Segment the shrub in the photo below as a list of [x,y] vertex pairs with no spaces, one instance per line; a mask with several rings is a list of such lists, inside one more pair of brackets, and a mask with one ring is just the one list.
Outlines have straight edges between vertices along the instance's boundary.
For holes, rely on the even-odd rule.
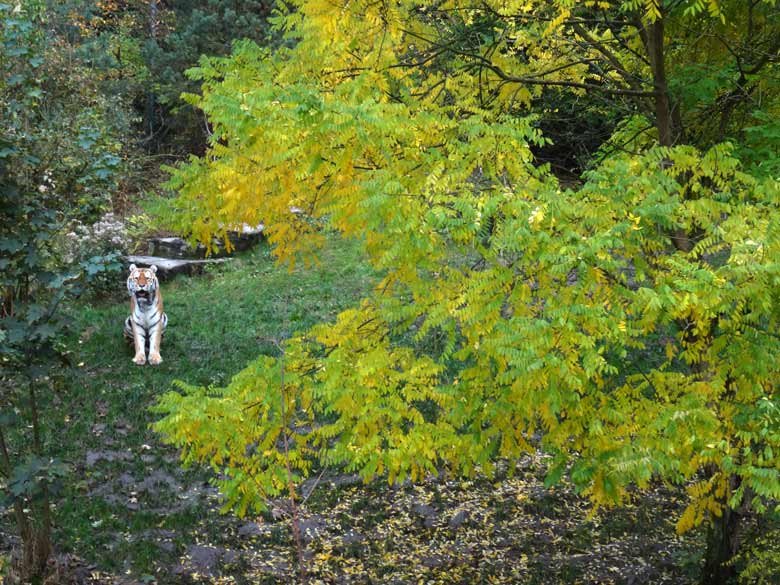
[[82,268],[87,278],[88,289],[95,294],[108,293],[116,288],[117,277],[122,267],[120,259],[129,250],[130,240],[125,222],[109,211],[91,226],[73,219],[68,230],[60,237],[63,260],[69,265]]

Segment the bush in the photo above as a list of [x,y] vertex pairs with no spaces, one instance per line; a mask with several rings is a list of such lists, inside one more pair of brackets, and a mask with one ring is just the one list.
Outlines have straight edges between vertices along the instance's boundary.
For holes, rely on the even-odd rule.
[[780,540],[780,527],[776,513],[770,515],[770,521],[767,526],[761,522],[745,535],[743,548],[732,561],[738,572],[738,584],[743,585],[774,585],[780,582]]
[[117,278],[122,269],[121,257],[129,251],[130,239],[125,223],[112,213],[108,212],[92,225],[88,225],[78,220],[73,220],[70,224],[68,231],[63,234],[60,239],[63,259],[67,265],[82,268],[87,279],[88,290],[95,294],[104,294],[116,289]]

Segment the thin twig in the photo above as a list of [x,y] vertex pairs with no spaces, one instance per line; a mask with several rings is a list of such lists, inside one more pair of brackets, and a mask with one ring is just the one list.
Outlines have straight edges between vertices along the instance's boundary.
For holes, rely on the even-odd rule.
[[[285,385],[285,360],[284,337],[276,341],[280,355],[281,417],[281,426],[286,470],[287,476],[292,528],[295,541],[299,567],[300,581],[302,585],[307,584],[307,578],[304,554],[301,536],[298,508],[295,501],[295,491],[289,454],[289,441],[288,424],[285,404],[286,400]],[[284,301],[284,322],[286,330],[287,318],[287,297]]]
[[327,468],[323,466],[323,468],[319,475],[312,486],[309,490],[307,494],[303,497],[302,504],[306,503],[315,490],[324,474]]

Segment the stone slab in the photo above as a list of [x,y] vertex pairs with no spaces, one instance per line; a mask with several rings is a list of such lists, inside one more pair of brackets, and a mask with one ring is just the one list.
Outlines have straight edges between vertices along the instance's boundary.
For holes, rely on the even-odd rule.
[[[149,239],[148,244],[148,255],[177,259],[204,259],[206,255],[206,247],[200,244],[194,247],[185,239],[181,237],[158,237]],[[239,231],[228,232],[228,238],[235,251],[245,251],[261,241],[264,236],[264,225],[251,226],[245,223]],[[222,257],[228,255],[225,249],[224,241],[220,238],[215,237],[212,242],[211,257]]]
[[127,265],[134,264],[140,267],[148,267],[152,265],[156,265],[158,269],[157,275],[162,279],[166,279],[178,274],[186,274],[191,275],[201,272],[206,265],[211,264],[216,264],[228,261],[230,258],[202,259],[198,260],[188,259],[165,258],[156,256],[146,256],[133,255],[124,257]]

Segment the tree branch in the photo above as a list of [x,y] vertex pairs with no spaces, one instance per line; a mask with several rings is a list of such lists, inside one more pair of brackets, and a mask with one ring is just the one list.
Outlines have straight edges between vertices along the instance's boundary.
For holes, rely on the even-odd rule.
[[527,76],[517,76],[509,75],[492,62],[481,55],[460,50],[452,46],[443,45],[409,30],[403,30],[404,33],[428,43],[434,47],[439,48],[460,56],[472,59],[491,71],[502,80],[507,82],[541,86],[560,87],[565,87],[598,91],[613,95],[628,95],[642,97],[655,97],[658,92],[646,90],[625,88],[612,88],[591,83],[562,80],[550,80]]

